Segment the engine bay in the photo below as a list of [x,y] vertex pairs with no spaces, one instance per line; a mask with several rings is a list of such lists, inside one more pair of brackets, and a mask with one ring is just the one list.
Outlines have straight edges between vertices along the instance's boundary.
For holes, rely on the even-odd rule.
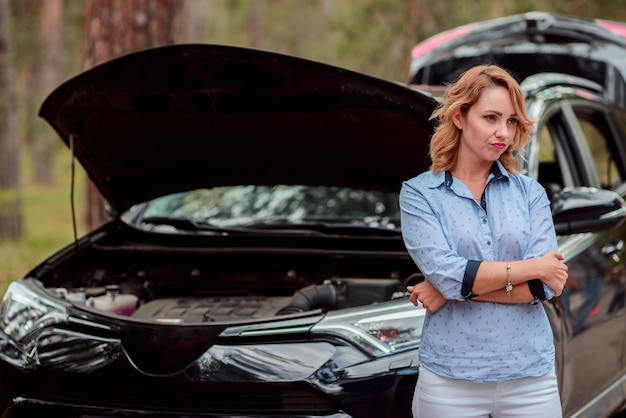
[[260,295],[234,296],[229,295],[162,297],[149,300],[140,298],[137,294],[127,293],[120,286],[114,285],[97,288],[76,288],[72,289],[60,288],[55,289],[57,296],[74,303],[101,310],[110,313],[163,323],[199,323],[261,319],[281,315],[292,314],[317,310],[326,311],[378,303],[404,296],[400,289],[400,281],[396,279],[343,278],[330,280],[319,285],[312,285],[299,289],[291,296],[264,296]]
[[111,314],[122,315],[140,320],[163,323],[206,323],[253,320],[312,311],[328,311],[379,303],[406,296],[406,286],[420,274],[415,272],[412,262],[394,257],[364,257],[360,254],[350,256],[299,254],[197,254],[165,253],[158,255],[143,253],[127,254],[116,250],[111,254],[92,251],[87,262],[79,262],[73,257],[48,270],[38,278],[57,297],[79,306],[83,306]]

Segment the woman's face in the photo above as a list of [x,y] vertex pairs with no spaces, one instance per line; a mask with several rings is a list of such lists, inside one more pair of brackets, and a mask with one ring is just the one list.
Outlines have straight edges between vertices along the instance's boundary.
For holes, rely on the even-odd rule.
[[517,129],[518,119],[511,98],[507,89],[500,86],[494,86],[484,90],[479,99],[464,115],[459,111],[453,117],[453,122],[461,131],[461,138],[459,152],[459,159],[472,163],[489,162],[496,161],[513,142]]

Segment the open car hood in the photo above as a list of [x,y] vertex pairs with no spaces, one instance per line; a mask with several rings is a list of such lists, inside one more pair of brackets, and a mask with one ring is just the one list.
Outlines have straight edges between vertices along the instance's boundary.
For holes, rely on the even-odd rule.
[[203,187],[239,184],[326,184],[399,190],[402,181],[428,168],[428,141],[432,130],[429,118],[437,102],[426,95],[399,84],[305,59],[257,50],[215,45],[178,45],[157,48],[128,55],[97,66],[64,83],[46,98],[39,113],[60,135],[114,210],[123,211],[136,203],[166,194]]
[[580,77],[594,82],[603,87],[604,97],[622,105],[626,104],[626,94],[624,90],[626,75],[626,24],[618,22],[597,19],[592,20],[556,15],[544,12],[529,12],[527,13],[468,24],[443,32],[421,42],[414,47],[412,53],[410,84],[419,85],[442,85],[455,81],[462,72],[475,64],[494,63],[507,68],[521,81],[530,76],[541,73],[560,73]]

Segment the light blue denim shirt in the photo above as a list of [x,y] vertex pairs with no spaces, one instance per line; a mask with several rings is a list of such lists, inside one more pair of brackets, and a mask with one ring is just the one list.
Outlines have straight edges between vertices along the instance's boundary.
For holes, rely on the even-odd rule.
[[[480,382],[497,382],[542,375],[554,368],[554,347],[552,330],[543,305],[534,303],[502,304],[462,299],[461,291],[464,279],[472,282],[480,261],[512,261],[542,257],[547,251],[558,249],[549,201],[542,186],[532,178],[521,174],[510,175],[498,161],[489,176],[481,204],[476,202],[468,188],[449,174],[426,172],[403,183],[400,198],[402,230],[406,248],[422,273],[448,300],[440,310],[426,316],[419,353],[420,363],[436,374],[452,378]],[[544,290],[548,299],[554,296],[554,292],[544,285]],[[502,271],[503,288],[506,281],[506,270]]]

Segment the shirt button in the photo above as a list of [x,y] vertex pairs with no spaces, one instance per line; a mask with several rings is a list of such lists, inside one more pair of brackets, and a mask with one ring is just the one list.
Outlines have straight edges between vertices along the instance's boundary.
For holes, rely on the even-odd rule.
[[491,241],[487,241],[487,245],[491,245]]
[[483,218],[483,224],[486,224],[487,223],[487,219]]

